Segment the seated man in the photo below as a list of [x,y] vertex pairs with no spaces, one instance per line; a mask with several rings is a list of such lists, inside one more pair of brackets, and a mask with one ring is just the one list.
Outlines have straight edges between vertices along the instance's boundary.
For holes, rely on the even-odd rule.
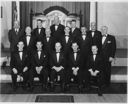
[[54,84],[54,80],[57,74],[61,75],[60,76],[61,86],[63,92],[64,90],[65,80],[64,76],[65,78],[65,73],[64,75],[65,69],[65,61],[64,54],[61,50],[62,47],[60,42],[56,42],[58,43],[55,43],[55,50],[56,51],[52,52],[50,61],[51,71],[51,78],[50,76],[51,80],[51,87],[53,91]]
[[73,42],[71,48],[72,46],[72,50],[69,54],[68,63],[68,67],[66,75],[67,75],[67,81],[66,79],[67,83],[67,86],[69,84],[71,80],[75,80],[78,84],[79,85],[79,89],[81,92],[82,84],[81,69],[81,56],[79,48],[79,44],[78,46],[77,42]]
[[13,89],[16,90],[17,88],[17,78],[19,74],[21,78],[22,75],[23,81],[24,88],[26,88],[26,85],[28,80],[29,70],[28,72],[29,68],[28,70],[29,66],[29,64],[28,57],[24,49],[24,45],[23,41],[19,41],[17,45],[18,49],[13,53],[11,63],[11,68],[12,72],[11,73],[12,79]]
[[41,41],[37,41],[36,45],[37,49],[35,52],[33,52],[31,63],[32,63],[32,69],[30,71],[30,84],[32,89],[33,85],[33,81],[34,77],[39,77],[40,82],[42,83],[42,87],[43,89],[47,89],[47,86],[48,72],[46,65],[47,66],[48,59],[47,61],[47,56],[43,49],[42,48],[43,45]]
[[99,54],[98,53],[98,49],[96,45],[92,45],[92,49],[91,47],[92,51],[92,54],[88,57],[87,66],[88,72],[85,73],[86,78],[85,79],[85,83],[86,87],[90,87],[90,84],[91,78],[97,78],[97,85],[99,86],[99,90],[98,88],[99,91],[100,96],[101,95],[101,91],[100,93],[101,89],[101,85],[103,84],[104,77],[103,79],[103,73],[104,67],[103,69],[104,63],[102,56]]

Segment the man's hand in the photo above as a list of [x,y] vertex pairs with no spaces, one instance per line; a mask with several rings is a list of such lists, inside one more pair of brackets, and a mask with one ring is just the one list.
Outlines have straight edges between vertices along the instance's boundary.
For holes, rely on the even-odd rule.
[[114,60],[114,58],[110,57],[109,58],[109,62],[115,61]]
[[36,67],[37,74],[40,74],[41,68],[40,67]]
[[14,68],[12,69],[14,74],[17,74],[18,72],[16,68]]
[[28,69],[28,67],[24,67],[23,72],[26,72]]

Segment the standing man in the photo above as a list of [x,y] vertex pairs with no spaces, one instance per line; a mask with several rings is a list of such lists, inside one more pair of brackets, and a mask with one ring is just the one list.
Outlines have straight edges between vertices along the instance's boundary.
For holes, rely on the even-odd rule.
[[73,41],[77,41],[77,39],[80,35],[81,34],[80,29],[76,27],[76,20],[72,20],[71,23],[71,34]]
[[19,21],[14,21],[14,24],[13,29],[9,30],[8,37],[10,43],[10,47],[11,57],[12,59],[12,55],[15,50],[15,49],[17,46],[17,44],[20,38],[23,34],[23,32],[20,28]]
[[106,68],[105,73],[105,83],[108,87],[110,85],[111,79],[111,65],[112,61],[114,61],[115,54],[116,50],[116,41],[114,36],[108,34],[108,27],[106,26],[102,26],[101,30],[102,34],[102,52],[105,62],[105,70]]
[[23,41],[19,41],[17,45],[17,50],[13,53],[12,57],[11,68],[12,71],[11,72],[12,79],[13,89],[16,90],[17,88],[17,78],[19,74],[21,78],[22,75],[23,79],[23,84],[25,89],[26,87],[26,85],[29,78],[28,75],[29,77],[29,65],[30,67],[28,60],[28,56],[24,49],[24,45]]
[[33,52],[32,57],[32,61],[31,59],[32,65],[32,69],[30,71],[30,81],[31,89],[33,87],[33,83],[34,77],[37,77],[35,76],[39,77],[39,79],[42,84],[42,88],[46,90],[47,89],[47,85],[48,83],[47,82],[48,76],[47,63],[48,61],[46,53],[42,48],[43,46],[42,41],[40,41],[38,40],[36,44],[37,50]]
[[42,21],[43,20],[39,19],[37,21],[37,29],[36,27],[33,31],[33,33],[36,37],[36,41],[37,40],[41,39],[43,42],[43,38],[45,35],[45,28],[42,27]]
[[56,40],[56,41],[60,41],[62,35],[63,37],[64,34],[64,26],[61,24],[60,23],[59,17],[57,16],[55,16],[54,19],[54,24],[50,27],[52,35]]
[[99,53],[100,51],[101,53],[102,47],[102,36],[100,31],[96,30],[96,23],[95,22],[91,22],[91,29],[88,33],[92,41],[91,43],[97,45]]
[[55,50],[56,51],[52,52],[50,63],[51,63],[50,67],[51,65],[51,78],[50,76],[51,80],[51,88],[53,91],[54,85],[54,81],[56,77],[57,74],[60,75],[61,87],[62,91],[64,91],[65,83],[65,59],[64,54],[61,49],[62,47],[60,42],[56,42],[58,43],[55,43]]
[[[91,44],[92,46],[91,42],[91,38],[88,36],[87,29],[85,26],[82,26],[81,29],[81,34],[79,38],[78,38],[80,45],[81,54],[82,58],[82,64],[81,62],[82,66],[82,73],[86,72],[87,70],[87,61],[89,54],[90,56],[91,50]],[[86,77],[84,75],[81,76]]]

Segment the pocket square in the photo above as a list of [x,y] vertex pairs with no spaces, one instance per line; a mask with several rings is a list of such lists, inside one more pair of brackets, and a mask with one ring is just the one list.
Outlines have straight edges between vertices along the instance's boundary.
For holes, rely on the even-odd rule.
[[111,43],[111,41],[106,42],[109,43]]

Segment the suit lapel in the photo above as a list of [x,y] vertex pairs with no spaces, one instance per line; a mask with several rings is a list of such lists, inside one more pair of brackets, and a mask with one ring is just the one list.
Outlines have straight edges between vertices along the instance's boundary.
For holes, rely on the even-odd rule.
[[109,38],[108,34],[102,46],[103,49],[107,43],[107,42]]

